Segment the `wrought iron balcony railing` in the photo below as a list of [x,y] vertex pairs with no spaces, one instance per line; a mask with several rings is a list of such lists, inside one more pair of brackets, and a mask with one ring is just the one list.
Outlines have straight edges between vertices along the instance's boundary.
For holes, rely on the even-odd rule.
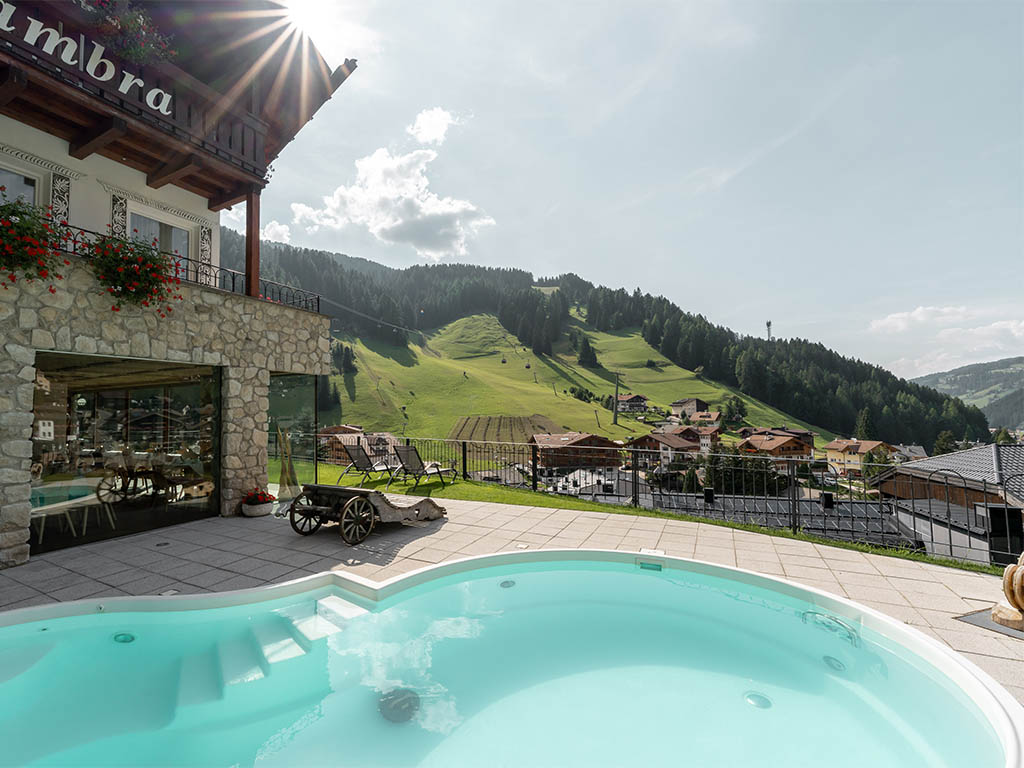
[[[183,282],[242,295],[246,295],[246,275],[241,272],[191,258],[180,254],[164,252],[170,257],[176,260],[180,267],[179,277]],[[319,294],[266,279],[259,278],[259,298],[277,304],[319,313],[321,298]],[[91,244],[103,234],[71,225],[71,238],[62,250],[66,253],[82,258],[91,258]]]

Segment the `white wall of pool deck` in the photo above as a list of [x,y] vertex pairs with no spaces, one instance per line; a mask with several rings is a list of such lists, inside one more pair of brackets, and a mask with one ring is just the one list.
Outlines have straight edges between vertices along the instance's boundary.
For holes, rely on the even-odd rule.
[[353,610],[373,610],[380,601],[400,596],[401,592],[439,579],[461,575],[469,576],[490,567],[539,563],[608,562],[640,566],[641,562],[665,569],[701,574],[735,582],[737,591],[746,586],[776,591],[782,598],[797,599],[845,620],[859,630],[867,629],[910,651],[953,681],[979,708],[1000,740],[1006,759],[1005,768],[1024,766],[1024,707],[989,675],[961,655],[914,628],[862,604],[787,579],[723,565],[663,555],[614,550],[552,549],[479,555],[427,566],[380,582],[334,570],[275,585],[215,594],[160,597],[121,597],[85,599],[0,612],[0,628],[74,616],[143,611],[164,612],[213,609],[255,604],[310,593],[328,591],[352,603]]
[[[18,284],[0,291],[0,568],[23,564],[29,557],[31,435],[36,352],[49,351],[215,366],[221,369],[221,514],[236,514],[244,492],[266,483],[268,398],[270,373],[326,374],[330,367],[329,318],[319,314],[189,283],[180,286],[185,300],[174,302],[174,314],[163,320],[151,309],[126,307],[116,314],[85,263],[73,257],[53,296],[42,283]],[[37,178],[37,199],[46,205],[54,172],[71,178],[69,224],[103,233],[111,221],[112,188],[128,198],[128,211],[154,212],[158,218],[185,226],[202,222],[213,230],[213,264],[219,262],[219,215],[209,212],[207,200],[169,184],[157,190],[146,186],[145,174],[95,154],[82,162],[68,156],[68,143],[0,115],[0,166]],[[198,249],[198,229],[193,229],[192,250]]]

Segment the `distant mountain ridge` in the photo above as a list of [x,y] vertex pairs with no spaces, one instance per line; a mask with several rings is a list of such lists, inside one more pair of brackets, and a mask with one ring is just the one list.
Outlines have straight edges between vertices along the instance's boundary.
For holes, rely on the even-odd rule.
[[1020,356],[964,366],[944,372],[935,373],[913,379],[916,383],[936,389],[941,392],[961,399],[966,403],[981,408],[992,426],[1006,426],[1010,428],[1024,428],[1024,356]]

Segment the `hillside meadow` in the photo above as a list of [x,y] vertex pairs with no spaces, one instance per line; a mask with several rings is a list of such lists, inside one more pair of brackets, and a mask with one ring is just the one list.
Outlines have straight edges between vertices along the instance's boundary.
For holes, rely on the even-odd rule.
[[614,439],[629,439],[650,431],[650,427],[627,415],[619,414],[619,425],[612,424],[612,413],[597,403],[586,403],[567,393],[572,386],[588,389],[600,397],[614,392],[614,371],[621,373],[621,391],[646,395],[654,405],[666,410],[674,399],[697,396],[715,407],[736,393],[747,403],[747,423],[758,426],[797,425],[819,432],[819,447],[834,435],[795,419],[761,402],[674,365],[644,342],[638,331],[596,332],[576,316],[571,326],[587,334],[595,348],[602,368],[590,369],[579,366],[566,338],[558,342],[550,356],[535,356],[502,327],[492,315],[467,316],[424,335],[407,346],[390,345],[376,340],[338,335],[335,342],[352,347],[358,369],[356,373],[330,376],[342,400],[340,411],[321,413],[321,424],[356,423],[369,430],[427,437],[446,437],[455,433],[464,417],[521,416],[523,423],[550,423],[552,428],[590,432]]

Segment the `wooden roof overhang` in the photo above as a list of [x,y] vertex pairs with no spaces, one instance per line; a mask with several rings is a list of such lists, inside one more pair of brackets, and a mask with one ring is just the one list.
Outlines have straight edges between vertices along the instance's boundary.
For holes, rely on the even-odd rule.
[[[175,61],[138,67],[104,49],[101,56],[115,66],[116,75],[104,82],[90,75],[87,64],[98,40],[90,15],[71,0],[49,2],[19,1],[6,29],[0,24],[0,112],[69,142],[69,155],[81,159],[97,153],[142,172],[153,189],[170,183],[208,199],[210,210],[219,210],[241,201],[265,185],[268,165],[356,67],[353,60],[331,73],[318,52],[299,31],[285,24],[286,12],[276,0],[207,0],[202,3],[168,1],[148,7],[156,23],[181,48]],[[78,45],[72,64],[61,58],[69,47],[63,43],[49,50],[25,37],[32,18]],[[126,73],[145,83],[122,89]]]

